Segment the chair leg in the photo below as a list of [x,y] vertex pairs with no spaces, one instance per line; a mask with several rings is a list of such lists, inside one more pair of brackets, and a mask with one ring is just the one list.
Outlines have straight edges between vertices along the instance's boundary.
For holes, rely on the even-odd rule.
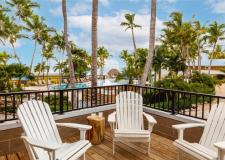
[[184,151],[180,150],[178,152],[178,160],[183,160],[183,152]]
[[225,152],[221,150],[218,151],[218,156],[219,160],[224,160]]
[[115,144],[114,139],[112,143],[113,143],[113,156],[115,152]]
[[83,160],[85,160],[86,159],[85,152],[83,155]]
[[150,155],[151,146],[151,142],[149,142],[148,147],[148,155]]

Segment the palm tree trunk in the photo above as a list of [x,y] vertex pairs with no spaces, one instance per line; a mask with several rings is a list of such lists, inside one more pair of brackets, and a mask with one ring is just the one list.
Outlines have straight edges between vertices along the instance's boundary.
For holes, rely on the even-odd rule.
[[137,50],[136,45],[134,34],[134,31],[132,27],[131,32],[132,30],[132,38],[134,49],[134,56],[136,53],[136,48]]
[[97,86],[97,48],[98,44],[97,33],[97,28],[98,12],[98,0],[93,0],[92,9],[92,65],[91,70],[92,78],[91,83],[92,87],[95,86]]
[[161,67],[159,70],[159,80],[161,80]]
[[47,62],[47,72],[46,77],[47,75],[47,81],[45,82],[47,82],[46,86],[48,87],[48,81],[49,71],[49,67],[50,67],[48,59],[47,60],[46,64]]
[[102,77],[103,75],[103,68],[102,66],[100,70],[101,70],[100,73]]
[[17,60],[20,65],[21,63],[21,62],[16,52],[16,51],[15,47],[13,43],[11,43],[11,45],[13,49],[14,55]]
[[35,39],[34,51],[33,52],[30,66],[30,73],[32,70],[32,68],[35,55],[37,46],[37,40]]
[[215,50],[216,44],[216,42],[213,47],[212,54],[210,61],[210,66],[209,67],[208,74],[212,73],[211,72],[211,68],[213,60],[213,55]]
[[62,79],[62,73],[61,75],[62,71],[60,67],[59,72],[59,78],[60,76],[59,83],[61,87]]
[[[201,73],[201,53],[200,53],[201,51],[200,51],[200,45],[198,41],[198,71],[199,71],[199,73]],[[199,41],[199,40],[198,40]]]
[[146,62],[144,69],[144,71],[141,78],[141,85],[145,85],[147,77],[149,72],[152,68],[153,58],[155,42],[155,34],[156,18],[156,0],[152,0],[151,3],[151,17],[150,28],[149,43],[149,47],[148,54]]
[[69,72],[70,76],[70,87],[74,87],[75,85],[75,81],[74,68],[72,60],[72,56],[70,47],[68,43],[68,33],[67,18],[67,5],[66,0],[62,0],[62,8],[64,23],[64,40],[66,48],[68,59]]

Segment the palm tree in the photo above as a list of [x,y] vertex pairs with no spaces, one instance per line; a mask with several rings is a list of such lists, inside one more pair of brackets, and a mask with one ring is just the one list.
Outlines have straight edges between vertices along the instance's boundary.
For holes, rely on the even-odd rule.
[[185,70],[187,69],[187,65],[185,63],[185,59],[184,59],[178,54],[171,54],[169,55],[168,55],[165,61],[165,68],[166,66],[169,70],[169,74],[173,77],[171,78],[176,78],[179,71],[182,71],[184,75]]
[[58,69],[59,73],[60,80],[59,81],[59,85],[61,85],[62,81],[62,76],[63,70],[66,66],[65,67],[65,62],[61,62],[60,60],[56,60],[56,65],[54,67],[54,71],[57,71]]
[[9,16],[4,13],[7,11],[9,10],[1,5],[0,6],[0,18],[1,16],[0,25],[0,42],[4,45],[5,45],[4,41],[8,38],[8,34],[9,30],[8,31],[8,26],[10,22],[10,20]]
[[195,24],[196,36],[197,46],[198,50],[197,48],[198,62],[198,70],[200,74],[201,72],[201,60],[202,58],[201,53],[204,52],[205,52],[204,47],[204,46],[206,43],[206,38],[205,34],[207,30],[208,29],[204,26],[201,26],[200,21],[196,21]]
[[34,68],[34,72],[37,72],[38,74],[38,76],[39,78],[40,74],[44,72],[45,68],[45,62],[40,62],[42,63],[38,63]]
[[125,66],[122,71],[121,75],[120,76],[124,78],[128,78],[129,82],[128,80],[128,83],[131,84],[133,83],[133,79],[138,77],[138,70],[136,68],[135,61],[136,59],[134,55],[133,54],[129,54],[127,50],[123,50],[121,53],[120,57],[122,58],[126,65]]
[[128,13],[124,15],[126,16],[125,17],[126,21],[125,21],[120,24],[121,26],[125,26],[126,27],[125,31],[129,29],[130,29],[132,34],[132,38],[134,49],[134,55],[136,52],[136,48],[137,50],[136,45],[134,33],[134,29],[137,28],[141,28],[141,26],[134,23],[135,14],[132,14]]
[[155,76],[157,72],[158,74],[158,79],[161,80],[161,72],[162,68],[164,65],[165,64],[167,51],[166,50],[164,47],[165,46],[156,46],[155,51],[155,53],[153,57],[153,67],[155,72]]
[[91,83],[92,87],[97,86],[97,49],[98,45],[97,30],[98,13],[98,0],[93,0],[92,3],[92,65],[91,70],[92,78]]
[[106,59],[110,56],[110,55],[106,48],[102,47],[99,47],[98,50],[97,55],[98,53],[98,65],[100,68],[100,75],[103,76],[103,71],[105,64]]
[[79,76],[80,77],[84,75],[85,75],[85,73],[91,69],[90,65],[90,61],[91,57],[87,52],[86,50],[76,47],[72,47],[72,51],[71,49],[73,59],[71,60],[73,60],[73,64],[75,68],[75,74]]
[[44,19],[42,16],[40,19],[40,17],[36,15],[32,15],[30,18],[25,20],[27,27],[25,29],[29,31],[32,31],[33,33],[33,37],[32,37],[34,40],[34,49],[31,60],[30,65],[30,71],[32,71],[33,64],[36,52],[38,39],[39,39],[41,31],[44,29],[42,28],[45,28],[44,22],[43,24]]
[[6,65],[7,63],[7,62],[11,57],[8,53],[4,52],[0,52],[0,65]]
[[38,78],[42,72],[43,74],[43,80],[44,78],[44,73],[46,69],[46,62],[40,62],[42,63],[38,63],[34,68],[34,72],[37,72],[38,74]]
[[17,16],[22,19],[24,20],[31,16],[33,14],[33,10],[31,9],[41,7],[37,4],[39,3],[33,2],[30,0],[8,0],[7,3],[10,6],[15,8],[16,10],[16,16]]
[[[224,36],[225,32],[225,24],[218,24],[216,21],[211,24],[209,26],[207,31],[208,35],[206,36],[210,45],[212,46],[212,54],[216,53],[215,52],[216,47],[219,40],[224,40],[225,38]],[[212,63],[214,55],[212,55],[210,60],[209,73],[210,74]]]
[[215,48],[214,52],[210,52],[208,58],[211,60],[216,59],[220,59],[224,58],[222,49],[221,45],[217,45]]
[[51,45],[50,43],[47,47],[46,51],[44,53],[43,51],[43,56],[46,60],[47,68],[46,67],[47,71],[47,87],[48,85],[48,79],[50,78],[48,78],[50,67],[50,65],[49,60],[53,58],[54,58],[53,49],[52,43]]
[[71,48],[70,48],[68,40],[68,33],[67,18],[67,5],[66,0],[62,0],[62,8],[64,23],[64,40],[65,46],[67,53],[68,59],[68,63],[70,78],[70,86],[73,87],[75,86],[75,81],[74,68],[72,60]]
[[156,18],[156,0],[152,0],[151,3],[151,15],[150,30],[149,41],[149,45],[148,54],[146,62],[144,69],[144,71],[141,78],[141,85],[145,85],[149,71],[152,69],[153,58],[155,42],[155,34]]
[[180,55],[184,60],[185,58],[187,65],[188,63],[188,68],[185,72],[185,79],[188,80],[191,73],[190,62],[195,58],[197,53],[196,38],[196,32],[194,27],[193,26],[193,21],[188,22],[184,22],[182,13],[178,12],[172,12],[170,16],[171,20],[169,21],[164,23],[166,27],[167,28],[163,29],[164,34],[162,37],[162,42],[176,55],[178,50]]
[[9,28],[8,31],[9,29],[8,35],[9,41],[13,49],[14,55],[20,65],[21,63],[21,62],[18,55],[17,54],[15,47],[15,42],[16,44],[17,39],[24,38],[28,38],[28,36],[25,36],[27,35],[21,33],[21,32],[23,28],[22,26],[19,26],[13,22],[13,20],[9,23],[11,24],[7,27]]

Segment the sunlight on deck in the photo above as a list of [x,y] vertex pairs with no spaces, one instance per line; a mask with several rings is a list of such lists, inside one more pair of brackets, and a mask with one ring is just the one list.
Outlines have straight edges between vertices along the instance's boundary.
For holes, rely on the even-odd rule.
[[[175,160],[177,156],[177,151],[175,147],[173,145],[171,140],[165,138],[155,134],[152,134],[151,151],[151,153],[149,157],[147,154],[147,143],[122,143],[120,142],[116,143],[116,151],[114,156],[112,153],[112,136],[111,132],[109,128],[107,128],[105,134],[105,139],[103,143],[102,144],[91,147],[86,154],[86,160]],[[24,150],[24,152],[12,154],[10,155],[0,157],[0,160],[28,160],[28,158],[26,153]],[[69,142],[73,142],[79,139],[78,135],[74,135],[73,137],[69,137],[64,141]],[[194,158],[189,157],[185,156],[184,160],[193,160]]]

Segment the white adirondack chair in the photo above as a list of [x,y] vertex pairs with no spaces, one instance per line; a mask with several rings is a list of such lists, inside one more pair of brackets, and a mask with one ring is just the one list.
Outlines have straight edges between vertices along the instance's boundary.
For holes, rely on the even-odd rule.
[[[85,140],[85,136],[86,130],[91,129],[91,126],[72,123],[55,123],[53,116],[51,112],[48,104],[40,101],[33,100],[24,103],[20,105],[17,111],[18,116],[25,134],[22,138],[24,142],[31,160],[69,160],[67,159],[73,160],[77,159],[83,155],[85,160],[85,153],[87,149],[91,147],[91,143],[87,140]],[[76,142],[72,143],[62,143],[58,130],[56,125],[64,127],[75,128],[80,129],[80,140]]]
[[[155,119],[150,115],[143,112],[143,99],[141,95],[137,93],[129,91],[127,92],[120,92],[116,97],[116,111],[112,113],[108,116],[108,121],[110,124],[111,128],[113,132],[113,155],[115,152],[115,148],[114,146],[116,141],[135,142],[147,142],[149,143],[148,148],[148,153],[150,153],[150,148],[151,134],[154,124],[156,124],[157,123]],[[143,120],[143,116],[145,116],[148,122],[148,130],[145,130],[144,127]]]
[[[178,159],[182,160],[183,156],[183,152],[187,153],[201,160],[224,160],[225,150],[225,107],[224,103],[219,103],[218,108],[217,105],[212,106],[208,119],[205,123],[190,123],[177,125],[173,125],[173,129],[174,128],[178,130],[178,139],[174,141],[174,145],[179,149],[179,152]],[[184,140],[183,138],[184,130],[188,128],[193,128],[196,127],[204,127],[204,130],[201,138],[199,143],[190,143]]]

